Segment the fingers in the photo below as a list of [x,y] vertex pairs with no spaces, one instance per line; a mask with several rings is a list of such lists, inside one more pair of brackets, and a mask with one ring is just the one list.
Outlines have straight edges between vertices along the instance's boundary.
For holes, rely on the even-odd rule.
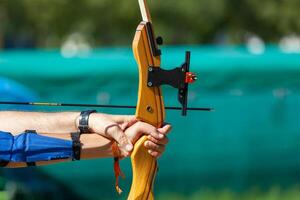
[[161,156],[164,152],[164,150],[165,152],[167,141],[166,144],[160,144],[147,140],[144,144],[145,148],[147,148],[148,149],[148,153],[152,156],[157,158]]
[[114,116],[115,119],[112,119],[117,123],[118,123],[123,131],[127,128],[131,126],[137,122],[138,120],[134,117],[136,116],[126,115],[122,115],[118,116]]
[[147,133],[151,136],[153,136],[151,137],[157,140],[161,140],[166,136],[164,134],[160,132],[155,128],[154,128],[149,132]]
[[143,134],[147,135],[147,140],[144,144],[148,151],[151,156],[158,157],[164,152],[169,141],[167,135],[171,129],[171,125],[166,125],[161,128],[157,129],[157,128],[147,123],[142,122],[138,122],[134,116],[111,116],[111,118],[116,124],[108,127],[106,133],[108,135],[115,140],[118,144],[121,151],[125,156],[129,155],[133,148],[132,142],[134,144]]
[[137,123],[130,127],[125,130],[125,132],[128,138],[134,143],[143,135],[151,135],[159,140],[163,138],[165,136],[162,134],[160,134],[158,130],[153,126],[149,124],[142,122],[137,122]]
[[133,148],[133,146],[131,142],[127,137],[119,125],[115,124],[107,127],[105,133],[106,131],[106,134],[113,138],[118,144],[118,146],[120,150],[124,156],[128,156],[129,154],[129,152],[131,152]]
[[150,150],[148,150],[148,153],[152,156],[156,158],[159,158],[162,154],[162,153]]
[[168,142],[169,141],[167,137],[165,136],[170,132],[171,128],[171,125],[165,125],[164,127],[157,129],[152,130],[149,135],[148,137],[148,141],[149,140],[157,144],[161,144],[166,145]]
[[144,146],[148,149],[148,153],[152,156],[158,158],[165,151],[166,147],[166,146],[169,141],[168,137],[166,135],[170,132],[171,128],[171,125],[166,125],[161,128],[157,129],[157,128],[146,123],[140,123],[139,131],[142,132],[147,135],[147,140],[144,144]]
[[144,146],[148,149],[148,153],[152,156],[157,158],[161,156],[164,152],[169,141],[168,137],[165,135],[171,130],[171,126],[169,125],[167,125],[157,130],[157,133],[156,131],[152,131],[150,135],[147,136],[147,140],[148,139],[144,144]]
[[158,139],[155,138],[150,135],[146,138],[148,138],[148,140],[156,144],[162,145],[166,145],[169,141],[168,137],[163,137],[163,138],[158,140]]
[[158,140],[160,140],[164,138],[166,133],[167,133],[168,129],[168,127],[164,128],[158,129],[155,127],[149,124],[142,122],[140,127],[139,130],[141,132],[142,132],[147,135],[150,135],[154,138]]
[[165,145],[159,145],[150,141],[146,141],[144,144],[144,145],[147,149],[161,153],[165,151]]

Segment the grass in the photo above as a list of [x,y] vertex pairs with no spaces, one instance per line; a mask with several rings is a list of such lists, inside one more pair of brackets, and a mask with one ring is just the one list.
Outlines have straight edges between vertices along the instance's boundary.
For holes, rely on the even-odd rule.
[[263,191],[257,188],[253,188],[248,190],[244,192],[235,192],[228,189],[220,190],[202,189],[192,194],[186,195],[179,194],[175,192],[161,194],[156,198],[159,200],[300,200],[300,186],[291,187],[287,189],[283,189],[277,186],[272,186],[268,191]]
[[0,200],[8,200],[9,199],[8,196],[7,192],[5,191],[0,191]]

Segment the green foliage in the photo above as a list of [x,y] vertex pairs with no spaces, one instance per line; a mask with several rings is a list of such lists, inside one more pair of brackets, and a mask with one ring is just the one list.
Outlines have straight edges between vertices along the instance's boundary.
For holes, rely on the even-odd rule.
[[253,33],[257,34],[263,38],[267,41],[271,42],[275,42],[281,37],[287,34],[299,34],[300,30],[300,17],[299,13],[300,5],[300,1],[296,0],[286,0],[282,1],[276,0],[263,0],[265,1],[257,0],[228,0],[227,7],[228,14],[227,15],[231,21],[230,24],[232,26],[231,30],[240,30],[249,31]]
[[[287,34],[296,34],[300,32],[300,0],[267,0],[263,1],[259,0],[192,0],[176,1],[172,0],[156,1],[149,1],[149,4],[157,32],[168,39],[167,44],[182,44],[209,43],[219,40],[232,43],[241,43],[245,34],[249,32],[259,35],[268,42],[276,42],[283,36]],[[97,45],[129,45],[131,41],[136,26],[140,19],[140,15],[137,0],[128,0],[124,1],[116,0],[0,0],[0,35],[18,34],[31,36],[40,47],[55,47],[61,44],[68,35],[75,32],[79,32],[91,43]]]

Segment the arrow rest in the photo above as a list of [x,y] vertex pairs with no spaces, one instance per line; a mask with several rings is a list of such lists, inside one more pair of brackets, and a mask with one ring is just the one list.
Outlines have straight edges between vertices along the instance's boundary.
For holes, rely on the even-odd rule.
[[148,71],[148,87],[159,87],[162,85],[169,85],[173,87],[178,89],[178,100],[180,103],[182,107],[182,115],[185,116],[187,115],[187,111],[188,109],[187,105],[188,99],[188,87],[189,85],[197,80],[197,76],[193,73],[189,71],[190,65],[190,59],[191,53],[187,50],[185,57],[185,62],[179,67],[175,68],[171,70],[166,70],[159,67],[149,66]]

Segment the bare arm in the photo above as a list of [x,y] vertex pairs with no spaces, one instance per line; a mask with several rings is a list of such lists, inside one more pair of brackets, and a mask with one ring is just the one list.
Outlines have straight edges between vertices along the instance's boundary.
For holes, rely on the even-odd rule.
[[[126,145],[133,143],[143,134],[148,134],[148,141],[144,144],[149,150],[150,154],[156,157],[160,156],[164,151],[168,140],[165,135],[170,131],[171,127],[168,125],[162,129],[158,129],[146,123],[135,121],[134,116],[114,115],[110,115],[99,113],[90,115],[90,127],[93,133],[86,134],[82,134],[80,139],[82,144],[81,159],[101,158],[106,157],[112,157],[112,141],[117,141],[120,149],[123,147],[125,150],[121,151],[124,157],[130,155],[130,150],[126,151]],[[20,134],[26,130],[36,130],[39,134],[62,139],[71,140],[70,133],[77,131],[79,112],[44,113],[36,112],[26,112],[4,111],[0,113],[0,130],[12,133],[14,135]],[[10,163],[7,167],[23,167],[27,165],[24,163]],[[55,160],[57,161],[38,162],[37,165],[42,165],[65,161],[67,160]],[[114,124],[116,125],[109,129],[106,128]]]
[[26,130],[35,130],[39,133],[51,133],[64,134],[77,131],[77,119],[80,113],[78,112],[71,112],[53,113],[31,112],[2,111],[4,112],[0,112],[0,130],[12,133],[14,135],[20,134]]
[[[34,130],[38,133],[43,134],[50,133],[63,134],[67,134],[78,131],[78,123],[80,112],[62,112],[54,113],[32,112],[4,111],[0,113],[0,130],[12,133],[14,135],[20,134],[26,130]],[[89,123],[91,132],[96,133],[111,140],[114,140],[118,142],[120,150],[125,154],[129,154],[133,147],[131,141],[126,137],[124,133],[124,129],[130,125],[136,122],[134,116],[117,115],[109,115],[101,113],[94,113],[90,115]],[[111,126],[116,125],[118,126]]]

